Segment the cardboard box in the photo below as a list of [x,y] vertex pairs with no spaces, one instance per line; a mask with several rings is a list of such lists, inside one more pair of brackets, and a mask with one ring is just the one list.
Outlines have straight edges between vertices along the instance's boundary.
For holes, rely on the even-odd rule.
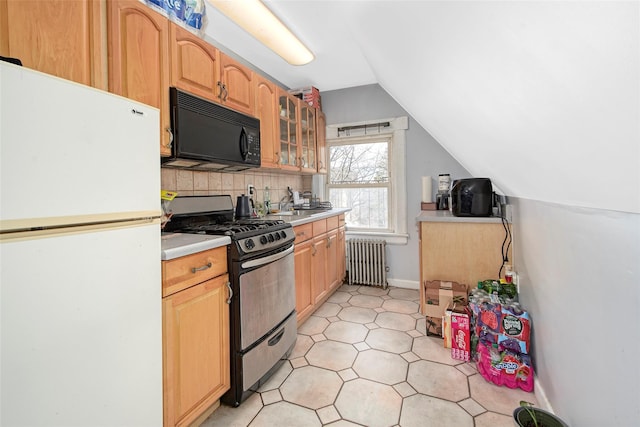
[[437,210],[436,203],[434,202],[421,202],[421,210],[424,211],[428,211]]
[[301,88],[289,90],[289,93],[294,96],[298,97],[307,103],[311,106],[316,108],[321,109],[320,98],[320,93],[318,89],[312,86],[311,86]]
[[468,293],[468,289],[467,285],[449,281],[434,280],[423,282],[423,290],[425,297],[424,313],[426,314],[426,334],[429,336],[443,336],[443,318],[445,311],[449,306],[454,307],[457,305],[467,306],[468,301],[467,297]]

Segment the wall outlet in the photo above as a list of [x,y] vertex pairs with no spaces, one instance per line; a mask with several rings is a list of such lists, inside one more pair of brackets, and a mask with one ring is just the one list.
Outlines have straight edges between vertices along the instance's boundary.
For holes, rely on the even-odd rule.
[[251,196],[255,195],[255,187],[251,184],[250,183],[247,187],[247,195],[251,197]]

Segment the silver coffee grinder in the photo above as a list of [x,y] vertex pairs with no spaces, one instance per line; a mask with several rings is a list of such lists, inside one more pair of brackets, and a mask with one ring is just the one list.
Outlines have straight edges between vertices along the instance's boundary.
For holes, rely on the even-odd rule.
[[439,174],[438,179],[438,191],[436,195],[436,206],[437,210],[449,210],[449,204],[451,179],[450,174]]

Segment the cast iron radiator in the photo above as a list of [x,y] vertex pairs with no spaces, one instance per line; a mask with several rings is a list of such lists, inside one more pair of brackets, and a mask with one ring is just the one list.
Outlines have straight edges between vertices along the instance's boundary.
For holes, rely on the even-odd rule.
[[372,286],[380,286],[386,289],[387,285],[386,274],[386,241],[382,240],[356,239],[351,239],[347,241],[348,253],[348,283]]

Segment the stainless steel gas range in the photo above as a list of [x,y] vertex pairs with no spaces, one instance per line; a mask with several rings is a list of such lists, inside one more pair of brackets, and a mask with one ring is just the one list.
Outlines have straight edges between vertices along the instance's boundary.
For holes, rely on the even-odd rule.
[[295,288],[293,244],[295,237],[292,226],[280,220],[269,220],[251,219],[233,220],[234,211],[231,196],[205,196],[177,197],[171,204],[172,217],[163,230],[171,232],[227,235],[232,239],[228,249],[228,268],[232,292],[230,308],[230,344],[231,388],[221,399],[226,405],[237,406],[270,377],[292,351],[296,341],[297,329],[295,306]]

